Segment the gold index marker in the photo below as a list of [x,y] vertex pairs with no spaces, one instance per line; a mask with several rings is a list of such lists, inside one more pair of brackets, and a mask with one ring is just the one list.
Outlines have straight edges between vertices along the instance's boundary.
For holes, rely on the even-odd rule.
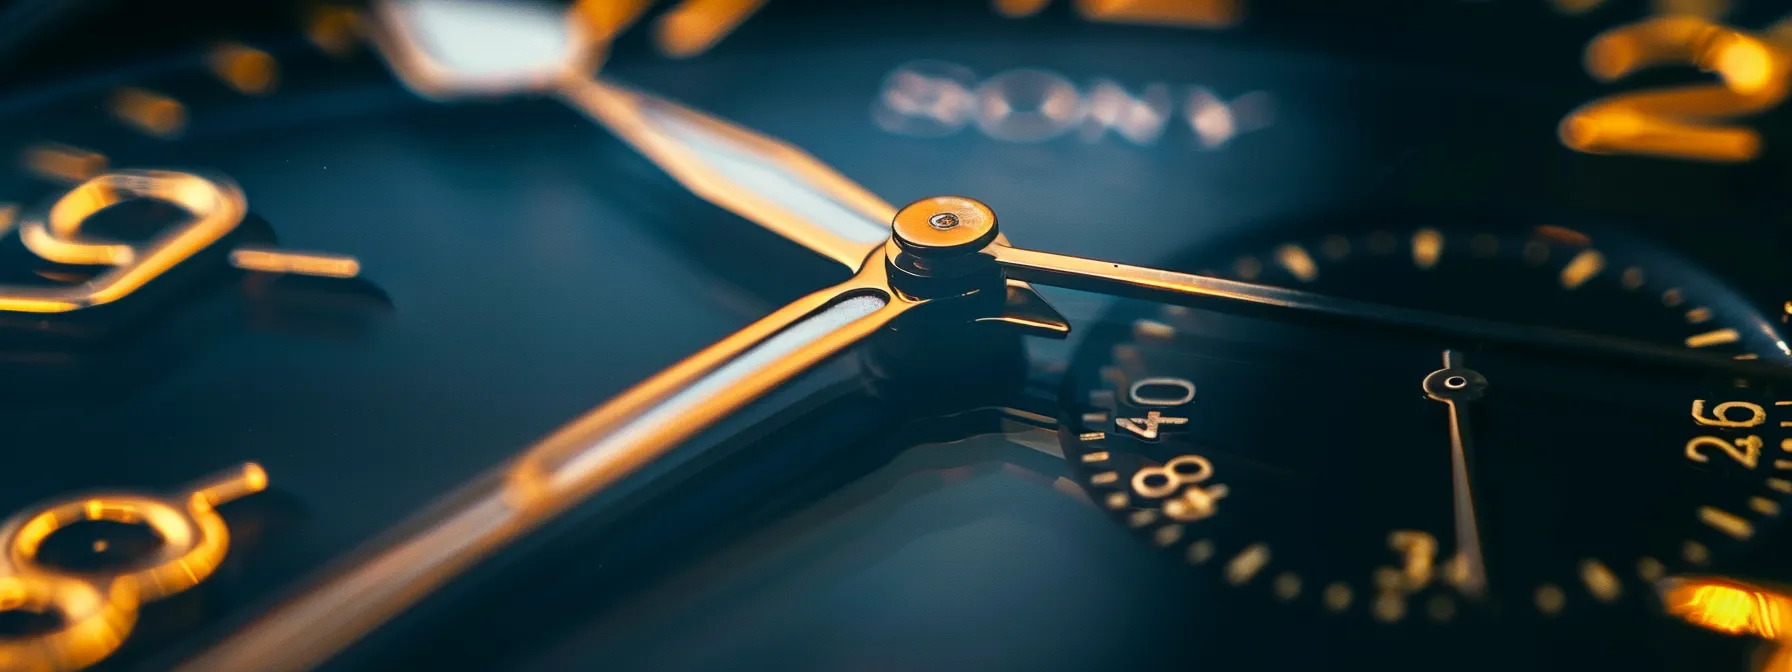
[[1140,24],[1198,28],[1213,28],[1229,26],[1237,22],[1242,16],[1239,0],[1077,0],[1076,5],[1078,13],[1086,19],[1098,22]]
[[1560,283],[1563,288],[1571,290],[1578,288],[1597,275],[1604,269],[1605,263],[1604,257],[1597,250],[1587,249],[1580,252],[1570,260],[1560,273]]
[[1698,516],[1701,522],[1729,536],[1739,540],[1746,540],[1753,536],[1754,530],[1753,525],[1746,520],[1729,512],[1709,506],[1701,506],[1698,510]]
[[40,178],[73,184],[82,182],[106,172],[109,162],[103,154],[71,146],[54,143],[42,143],[26,149],[22,157],[25,167]]
[[1610,603],[1616,601],[1621,595],[1621,584],[1614,573],[1605,565],[1597,560],[1589,559],[1582,561],[1580,565],[1580,577],[1588,590],[1599,602]]
[[1411,239],[1412,257],[1415,265],[1422,269],[1431,269],[1438,263],[1443,248],[1444,238],[1441,232],[1430,228],[1424,228],[1415,232]]
[[658,18],[656,29],[656,36],[659,47],[666,55],[678,58],[688,58],[705,52],[730,33],[763,5],[766,0],[685,0]]
[[239,92],[250,95],[263,95],[273,91],[278,82],[278,65],[274,58],[265,51],[237,43],[225,43],[214,48],[208,55],[208,64],[216,75],[232,88]]
[[1690,336],[1685,339],[1686,346],[1690,348],[1701,348],[1737,342],[1740,338],[1740,333],[1732,328],[1724,328]]
[[1009,18],[1022,18],[1034,15],[1045,9],[1049,5],[1051,0],[993,0],[992,4],[997,12]]
[[1255,543],[1245,548],[1227,564],[1225,572],[1227,581],[1234,585],[1241,585],[1250,581],[1268,562],[1271,556],[1269,546],[1263,543]]
[[178,135],[186,124],[186,111],[183,105],[169,96],[139,88],[123,88],[115,91],[110,104],[110,109],[116,118],[137,129],[156,137],[169,138]]
[[1289,244],[1281,247],[1276,251],[1276,258],[1279,265],[1302,282],[1312,282],[1317,280],[1319,273],[1317,265],[1306,249],[1298,245]]
[[341,6],[321,6],[309,12],[305,19],[304,31],[307,39],[312,45],[332,57],[341,58],[348,56],[354,46],[357,32],[360,28],[361,17],[356,11]]
[[646,10],[653,0],[580,0],[571,11],[571,16],[584,23],[592,40],[607,42],[631,26]]
[[338,278],[351,278],[359,275],[360,267],[358,260],[351,256],[336,254],[285,250],[255,246],[243,246],[232,251],[229,256],[231,265],[239,269],[273,273],[283,273]]

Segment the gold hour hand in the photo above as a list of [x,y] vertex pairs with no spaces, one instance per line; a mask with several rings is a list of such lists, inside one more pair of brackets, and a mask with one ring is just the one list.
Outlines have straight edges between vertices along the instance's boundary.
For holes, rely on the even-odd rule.
[[571,80],[561,86],[560,97],[626,142],[696,195],[855,270],[887,237],[896,208],[805,152],[782,141],[664,99],[598,78]]
[[178,670],[297,670],[314,668],[380,623],[392,617],[481,560],[582,500],[624,479],[748,403],[882,328],[896,317],[923,303],[895,296],[888,290],[881,258],[867,260],[865,271],[841,284],[808,295],[699,352],[567,424],[522,453],[492,478],[481,479],[425,520],[360,555],[360,561],[322,579]]
[[177,669],[199,671],[310,669],[485,558],[573,506],[630,477],[756,399],[885,327],[902,315],[944,304],[937,319],[976,322],[1003,315],[1012,297],[999,275],[972,260],[997,235],[994,218],[966,208],[952,217],[927,209],[915,211],[923,221],[897,217],[897,227],[913,234],[901,245],[873,246],[850,280],[806,296],[656,375],[571,422],[529,448],[490,477],[479,480],[419,520],[359,555],[358,562],[321,577],[311,587]]

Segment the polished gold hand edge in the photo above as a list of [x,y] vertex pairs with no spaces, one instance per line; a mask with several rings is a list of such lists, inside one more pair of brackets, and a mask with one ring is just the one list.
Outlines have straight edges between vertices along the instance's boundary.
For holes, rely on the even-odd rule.
[[895,207],[795,146],[678,104],[596,78],[579,78],[563,83],[558,94],[566,102],[626,142],[699,197],[853,269],[880,243],[851,240],[778,204],[775,200],[733,181],[700,158],[687,144],[660,131],[647,117],[645,107],[651,106],[688,124],[725,139],[754,154],[759,161],[778,167],[844,208],[859,213],[870,222],[889,222],[895,213]]
[[[360,559],[326,575],[177,670],[306,670],[323,662],[475,564],[556,515],[671,451],[677,445],[777,386],[877,331],[896,317],[927,302],[889,292],[881,251],[867,260],[863,271],[844,283],[807,295],[647,380],[549,435],[504,467],[501,477],[486,479],[456,496],[454,504],[413,526],[410,532],[353,555]],[[750,361],[756,349],[858,299],[871,299],[883,305],[831,327],[728,376],[730,366]],[[670,411],[677,421],[652,421]],[[703,387],[723,375],[725,385]]]
[[1709,374],[1726,374],[1772,380],[1792,380],[1792,367],[1707,355],[1677,347],[1588,332],[1475,318],[1330,296],[1291,289],[1017,248],[997,243],[985,250],[1011,278],[1072,289],[1235,312],[1259,313],[1282,318],[1333,320],[1435,335],[1470,338],[1480,342],[1503,343],[1555,351],[1671,366]]
[[1485,565],[1467,462],[1469,453],[1466,423],[1466,411],[1458,401],[1447,401],[1452,448],[1451,453],[1453,504],[1457,549],[1462,555],[1466,567],[1459,588],[1470,597],[1482,597],[1487,582]]
[[1454,350],[1444,350],[1443,367],[1426,375],[1421,382],[1421,387],[1430,399],[1447,405],[1451,452],[1451,479],[1457,564],[1451,580],[1464,594],[1472,598],[1481,598],[1486,590],[1487,576],[1471,480],[1469,462],[1473,455],[1472,438],[1466,404],[1477,400],[1484,394],[1488,384],[1485,377],[1465,364],[1462,353]]

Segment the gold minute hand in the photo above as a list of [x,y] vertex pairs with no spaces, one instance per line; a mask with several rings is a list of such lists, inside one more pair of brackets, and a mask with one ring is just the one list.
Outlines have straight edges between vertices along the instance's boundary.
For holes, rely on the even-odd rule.
[[1281,318],[1309,318],[1341,320],[1479,340],[1540,347],[1548,349],[1777,380],[1792,379],[1792,369],[1751,361],[1740,361],[1632,339],[1544,326],[1520,324],[1399,307],[1276,287],[1017,248],[995,241],[984,251],[1013,279],[1101,293],[1202,306],[1218,310],[1272,313]]

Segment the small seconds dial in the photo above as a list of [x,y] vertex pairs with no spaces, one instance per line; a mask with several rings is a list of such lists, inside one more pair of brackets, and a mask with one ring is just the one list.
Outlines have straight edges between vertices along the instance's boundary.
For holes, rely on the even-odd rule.
[[1498,605],[1502,616],[1555,617],[1576,609],[1642,604],[1655,582],[1671,574],[1709,568],[1718,550],[1754,539],[1759,528],[1780,513],[1780,498],[1792,491],[1791,402],[1747,381],[1707,384],[1617,379],[1605,369],[1575,370],[1508,354],[1373,346],[1336,337],[1315,342],[1313,351],[1266,349],[1213,333],[1212,317],[1173,307],[1150,307],[1128,325],[1129,338],[1104,342],[1107,360],[1087,371],[1070,446],[1098,503],[1191,566],[1214,567],[1225,583],[1334,616],[1359,616],[1382,624],[1455,622],[1463,611]]
[[[1410,652],[1493,638],[1514,649],[1514,632],[1556,632],[1583,642],[1595,637],[1634,654],[1638,623],[1663,624],[1661,590],[1672,578],[1718,573],[1770,536],[1792,486],[1792,396],[1761,383],[1445,339],[1267,321],[1131,301],[1117,306],[1084,342],[1068,382],[1066,449],[1098,506],[1218,588],[1231,614],[1339,636],[1339,646]],[[1679,290],[1681,304],[1708,307],[1711,316],[1697,328],[1760,335],[1718,345],[1763,345],[1734,357],[1776,359],[1779,335],[1741,300],[1704,275],[1624,249],[1626,254],[1600,252],[1602,264],[1631,264]],[[1494,295],[1508,304],[1487,312],[1505,320],[1523,319],[1524,308],[1591,286],[1561,287],[1562,269],[1542,269],[1548,284],[1513,281],[1503,291],[1461,295],[1457,312],[1480,315],[1475,306]],[[1653,315],[1670,311],[1654,297],[1630,303],[1653,312],[1615,324],[1664,324]],[[1424,299],[1393,293],[1393,303],[1437,309]],[[1625,293],[1622,267],[1605,292]],[[1398,250],[1367,253],[1410,258],[1412,250]],[[1546,311],[1527,322],[1552,324]]]

